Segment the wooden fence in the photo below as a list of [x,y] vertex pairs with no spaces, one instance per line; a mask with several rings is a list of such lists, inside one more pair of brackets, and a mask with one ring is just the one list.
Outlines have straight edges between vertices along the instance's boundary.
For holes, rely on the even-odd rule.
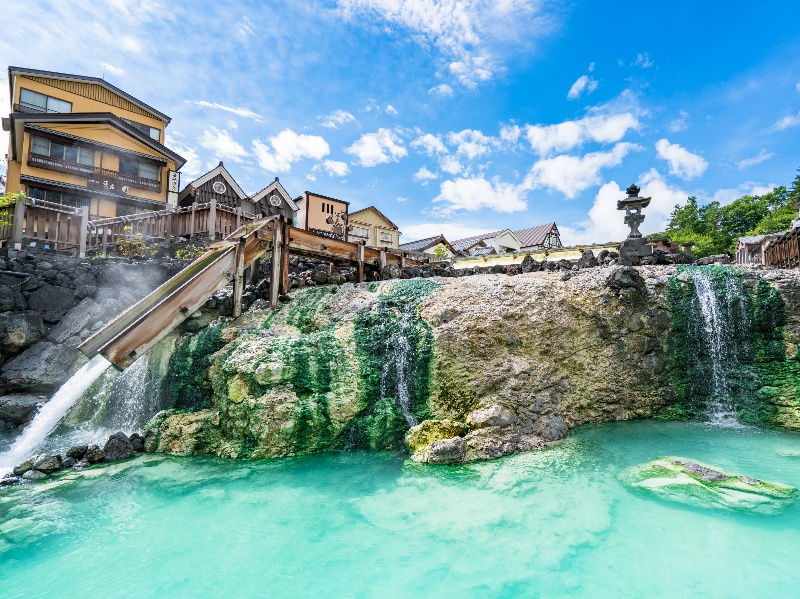
[[800,245],[799,241],[800,229],[793,229],[771,243],[765,250],[765,265],[777,268],[795,268],[800,267]]
[[87,238],[85,233],[88,229],[88,207],[73,208],[40,200],[27,198],[4,210],[10,214],[11,226],[0,226],[0,241],[18,248],[31,244],[48,249],[73,251],[82,256],[85,252]]

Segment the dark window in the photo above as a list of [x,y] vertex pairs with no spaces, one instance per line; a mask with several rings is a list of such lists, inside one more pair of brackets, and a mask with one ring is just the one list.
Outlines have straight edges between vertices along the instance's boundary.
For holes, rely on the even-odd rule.
[[70,192],[62,192],[57,190],[40,188],[34,187],[30,187],[28,191],[29,197],[65,206],[74,208],[86,206],[90,206],[91,199],[90,197],[77,194]]
[[130,125],[157,141],[160,139],[160,130],[156,128],[140,123],[127,119],[122,119]]
[[120,157],[119,166],[119,173],[125,175],[134,176],[154,180],[158,180],[158,166],[153,163],[135,160],[123,157]]
[[20,107],[23,112],[44,112],[67,113],[72,112],[72,103],[23,88],[22,88],[20,95]]

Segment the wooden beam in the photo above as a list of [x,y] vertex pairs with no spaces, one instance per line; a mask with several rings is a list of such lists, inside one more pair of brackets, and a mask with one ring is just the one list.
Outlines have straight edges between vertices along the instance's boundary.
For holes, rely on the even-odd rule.
[[79,208],[78,243],[78,257],[83,258],[85,257],[86,251],[88,231],[89,217],[88,218],[89,210],[88,206],[83,206]]
[[216,210],[217,206],[216,199],[212,197],[210,203],[209,211],[208,216],[208,223],[209,239],[214,240],[216,236]]
[[270,299],[269,303],[271,309],[277,309],[278,305],[278,299],[281,283],[282,274],[281,271],[283,247],[282,238],[283,228],[279,222],[274,222],[273,225],[271,270],[270,289]]
[[383,272],[383,271],[386,267],[387,261],[387,253],[384,247],[380,251],[379,261],[381,276]]
[[289,270],[291,225],[287,222],[283,222],[279,223],[276,223],[276,227],[281,225],[283,229],[282,234],[281,267],[280,290],[280,294],[287,294],[289,291]]
[[358,247],[357,270],[357,283],[364,283],[364,245],[359,244]]
[[14,248],[18,250],[22,247],[24,224],[25,226],[26,201],[23,199],[19,199],[15,204],[15,209],[13,219],[12,232]]
[[244,270],[245,266],[244,262],[245,256],[244,246],[246,241],[243,237],[236,246],[236,254],[235,258],[236,266],[233,279],[233,306],[232,315],[235,319],[241,316],[242,306],[242,298],[244,283]]

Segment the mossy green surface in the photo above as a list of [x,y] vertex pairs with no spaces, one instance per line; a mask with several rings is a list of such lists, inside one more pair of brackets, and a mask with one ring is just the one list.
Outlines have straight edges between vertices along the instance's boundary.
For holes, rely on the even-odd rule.
[[185,337],[179,344],[170,359],[166,392],[171,403],[176,409],[191,410],[199,410],[210,406],[212,402],[212,388],[207,375],[213,354],[218,351],[225,345],[221,337],[221,325],[215,325],[202,330],[198,334]]
[[777,289],[758,276],[745,275],[734,267],[682,267],[678,274],[670,278],[668,292],[673,318],[667,341],[665,384],[674,388],[674,401],[660,417],[680,419],[705,416],[713,390],[711,357],[704,349],[702,316],[692,281],[681,280],[680,274],[695,269],[700,269],[709,275],[722,311],[726,351],[723,362],[725,385],[731,404],[742,422],[800,429],[800,363],[796,344],[787,342],[784,336],[786,304]]

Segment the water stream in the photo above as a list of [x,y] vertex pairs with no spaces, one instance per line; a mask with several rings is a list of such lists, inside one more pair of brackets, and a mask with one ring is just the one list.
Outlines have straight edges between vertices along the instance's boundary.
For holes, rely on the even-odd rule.
[[[410,365],[409,360],[412,348],[408,335],[408,329],[412,315],[410,312],[403,312],[398,320],[397,327],[397,334],[387,339],[387,359],[382,368],[381,383],[381,400],[393,395],[397,405],[409,426],[415,426],[420,423],[411,410],[409,388]],[[393,379],[395,389],[389,389],[389,383]],[[394,369],[394,376],[391,376]]]
[[0,475],[9,470],[36,452],[66,415],[70,408],[77,402],[80,397],[112,364],[102,356],[97,355],[75,373],[37,413],[32,421],[6,452],[0,455]]

